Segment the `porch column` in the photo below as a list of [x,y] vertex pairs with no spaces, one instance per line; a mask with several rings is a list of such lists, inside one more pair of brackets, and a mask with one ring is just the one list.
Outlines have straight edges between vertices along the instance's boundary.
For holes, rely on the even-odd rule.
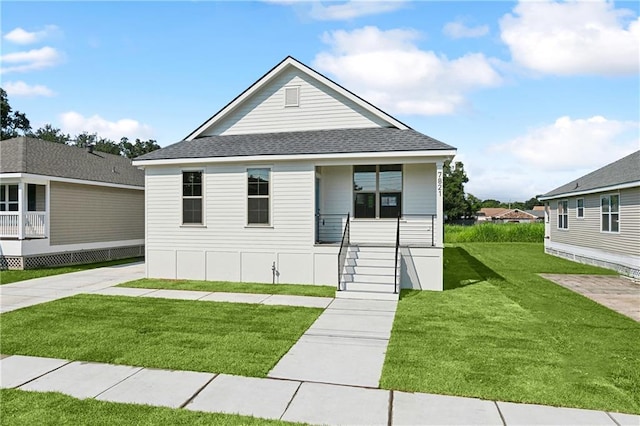
[[18,239],[23,240],[25,235],[24,231],[25,207],[25,197],[24,182],[20,181],[18,185]]
[[443,243],[444,223],[443,195],[444,189],[444,185],[443,168],[444,162],[438,161],[436,164],[436,215],[435,244],[436,247],[442,247]]

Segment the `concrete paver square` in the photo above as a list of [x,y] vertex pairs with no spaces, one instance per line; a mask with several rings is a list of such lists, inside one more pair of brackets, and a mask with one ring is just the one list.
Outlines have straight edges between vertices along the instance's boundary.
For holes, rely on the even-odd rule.
[[19,386],[62,366],[70,362],[66,360],[29,356],[13,355],[0,360],[0,388],[13,388]]
[[387,340],[303,335],[300,339],[269,373],[268,377],[325,383],[372,387],[378,387],[385,356],[387,344]]
[[394,318],[394,313],[375,311],[371,312],[361,311],[349,311],[328,309],[316,320],[308,330],[307,334],[315,335],[336,336],[389,339]]
[[266,299],[272,295],[266,294],[238,293],[215,292],[200,299],[200,300],[205,301],[231,302],[238,303],[249,303],[258,304]]
[[142,369],[142,367],[119,366],[99,363],[77,362],[72,362],[35,380],[20,387],[23,390],[64,393],[80,399],[94,397],[101,393]]
[[640,416],[636,415],[621,413],[609,413],[620,426],[636,426],[640,425]]
[[154,289],[138,288],[116,287],[109,287],[107,288],[101,289],[91,292],[91,294],[107,295],[118,296],[124,296],[135,297],[144,295],[158,290]]
[[300,383],[300,382],[244,377],[221,374],[203,389],[194,400],[184,408],[193,410],[228,413],[252,416],[271,419],[279,419],[283,414]]
[[502,425],[502,419],[494,402],[472,398],[416,393],[394,392],[393,403],[393,425]]
[[142,297],[165,298],[171,299],[190,300],[197,300],[202,298],[210,294],[211,292],[198,291],[186,290],[157,290],[140,296]]
[[116,402],[144,404],[177,408],[184,404],[200,389],[215,376],[215,374],[184,371],[173,371],[149,369],[143,369],[96,397],[97,400]]
[[326,308],[334,298],[326,297],[298,296],[292,295],[273,295],[261,302],[266,305],[281,305],[307,307]]
[[602,425],[615,425],[614,421],[604,412],[580,409],[537,405],[531,404],[522,404],[503,402],[496,402],[507,425],[575,425],[579,424]]
[[397,301],[370,300],[364,299],[344,299],[336,298],[327,309],[355,310],[395,312],[397,307]]
[[282,418],[283,421],[304,422],[314,424],[347,424],[370,425],[387,425],[388,421],[389,391],[374,389],[367,389],[315,383],[303,383]]

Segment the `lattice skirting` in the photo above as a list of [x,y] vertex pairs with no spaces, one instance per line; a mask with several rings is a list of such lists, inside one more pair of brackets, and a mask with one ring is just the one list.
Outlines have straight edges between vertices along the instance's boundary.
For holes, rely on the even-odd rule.
[[614,270],[620,274],[631,278],[635,280],[640,280],[640,269],[630,267],[606,261],[571,253],[551,248],[545,248],[545,253],[564,258],[581,263],[605,268]]
[[144,256],[144,245],[138,245],[134,246],[118,247],[104,249],[88,250],[80,251],[48,254],[27,256],[0,256],[0,270],[15,269],[29,269],[91,263],[134,257],[139,257]]

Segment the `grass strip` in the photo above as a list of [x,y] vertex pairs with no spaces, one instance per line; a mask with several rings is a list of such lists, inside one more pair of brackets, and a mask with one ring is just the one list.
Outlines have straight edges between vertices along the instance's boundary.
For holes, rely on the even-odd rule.
[[323,309],[262,305],[89,295],[78,295],[73,297],[58,300],[2,314],[2,353],[38,356],[156,368],[223,373],[263,378],[321,313]]
[[158,279],[142,279],[124,283],[119,285],[119,287],[126,287],[159,289],[190,290],[216,292],[256,293],[269,294],[278,294],[325,297],[334,297],[336,288],[332,286],[302,285],[296,284],[271,284],[216,281],[178,280]]
[[544,254],[542,244],[515,243],[511,244],[472,243],[445,248],[445,292],[403,291],[398,306],[380,386],[389,389],[466,396],[496,400],[522,402],[640,414],[640,324],[584,297],[540,277],[536,273],[570,273],[611,274],[611,271],[568,261]]
[[177,409],[100,401],[92,399],[78,399],[58,393],[50,392],[45,393],[23,391],[11,389],[1,389],[0,394],[0,416],[2,424],[21,425],[118,425],[209,425],[213,424],[236,425],[283,425],[294,424],[281,421],[262,419],[246,416],[192,411],[183,409]]
[[125,264],[145,260],[138,256],[137,258],[130,258],[87,264],[49,268],[44,268],[24,270],[4,270],[0,271],[0,285],[37,278],[86,270],[103,267]]
[[482,223],[469,226],[444,224],[444,239],[445,243],[484,242],[543,242],[544,238],[544,223],[537,222],[533,223]]

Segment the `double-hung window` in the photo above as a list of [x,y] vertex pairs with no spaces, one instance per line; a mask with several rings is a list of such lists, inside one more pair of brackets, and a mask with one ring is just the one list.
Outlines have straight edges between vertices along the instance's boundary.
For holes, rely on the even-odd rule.
[[0,211],[19,211],[18,190],[18,185],[0,185]]
[[248,225],[270,225],[270,168],[252,168],[247,169],[248,189],[247,195],[248,199],[247,203],[247,221]]
[[203,210],[202,171],[183,171],[182,176],[182,223],[186,225],[203,224]]
[[605,195],[601,197],[601,230],[604,232],[612,232],[616,233],[619,232],[619,194],[611,194],[609,195]]
[[578,198],[576,202],[576,217],[579,218],[584,218],[585,214],[584,213],[584,198]]
[[558,221],[558,229],[568,229],[568,203],[567,199],[562,201],[558,201],[557,209]]

